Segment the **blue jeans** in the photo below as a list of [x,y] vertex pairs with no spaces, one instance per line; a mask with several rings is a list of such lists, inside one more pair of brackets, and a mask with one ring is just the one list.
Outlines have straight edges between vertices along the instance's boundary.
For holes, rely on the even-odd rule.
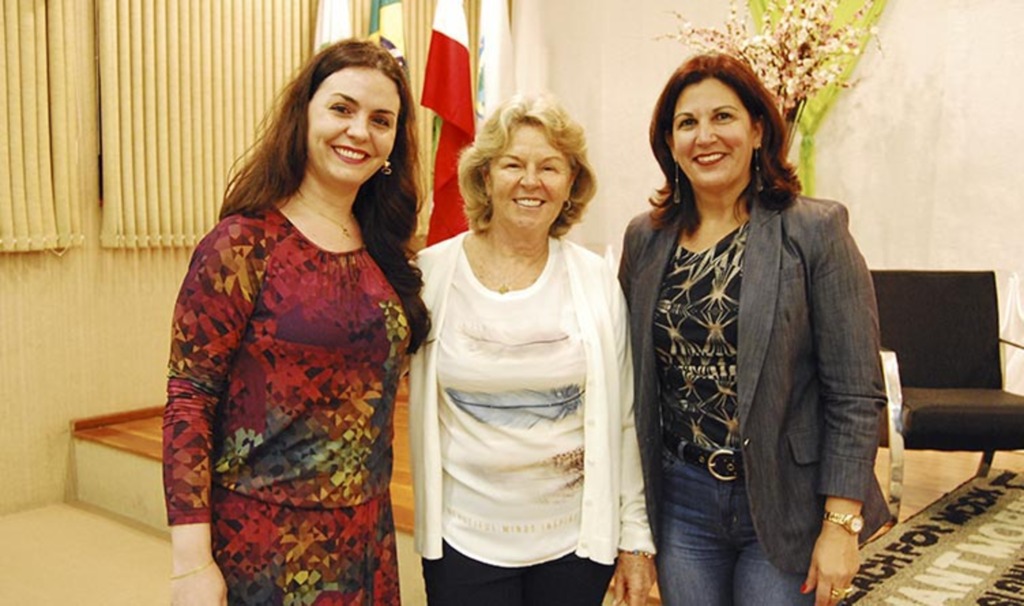
[[807,575],[782,572],[769,561],[756,536],[743,478],[730,482],[719,481],[703,470],[666,453],[663,462],[663,495],[660,544],[657,557],[658,583],[664,606],[794,606],[814,604],[814,594],[802,595],[799,590]]

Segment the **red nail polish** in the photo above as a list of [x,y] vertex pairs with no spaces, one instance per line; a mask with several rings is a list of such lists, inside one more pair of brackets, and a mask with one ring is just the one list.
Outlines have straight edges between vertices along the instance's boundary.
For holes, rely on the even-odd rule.
[[800,592],[802,594],[807,594],[809,590],[806,582],[801,585]]

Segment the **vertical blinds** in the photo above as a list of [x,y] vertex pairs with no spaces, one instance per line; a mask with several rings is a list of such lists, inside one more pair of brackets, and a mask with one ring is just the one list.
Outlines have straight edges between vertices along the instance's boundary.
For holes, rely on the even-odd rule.
[[[318,0],[98,0],[99,60],[100,65],[103,214],[101,241],[105,247],[192,247],[215,223],[232,163],[252,145],[259,124],[290,77],[312,51]],[[414,98],[420,99],[434,13],[435,0],[403,0],[405,51]],[[424,163],[422,192],[429,192],[433,113],[417,106],[420,159]],[[366,36],[370,24],[370,0],[354,0],[350,6],[355,35]],[[480,0],[465,2],[470,34],[472,70],[474,74]]]
[[258,126],[280,90],[311,50],[316,0],[99,0],[99,63],[100,67],[103,212],[101,243],[107,247],[169,247],[194,245],[215,223],[231,164],[252,144]]
[[0,252],[58,250],[83,243],[80,214],[82,186],[86,174],[77,154],[81,153],[83,126],[90,117],[81,115],[82,104],[76,97],[92,88],[89,82],[82,82],[82,59],[88,60],[88,52],[83,51],[81,39],[72,33],[73,28],[82,24],[84,3],[36,0],[3,0],[0,16],[0,35],[3,39],[3,51],[0,55],[0,145]]

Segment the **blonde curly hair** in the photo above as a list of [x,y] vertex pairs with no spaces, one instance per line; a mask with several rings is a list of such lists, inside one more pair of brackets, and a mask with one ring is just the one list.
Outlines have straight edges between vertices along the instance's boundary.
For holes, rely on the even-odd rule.
[[548,233],[553,237],[560,237],[566,234],[572,226],[580,221],[589,203],[596,194],[596,178],[587,157],[586,142],[583,127],[571,118],[562,106],[551,95],[531,96],[515,95],[498,107],[479,129],[474,142],[461,153],[458,166],[459,188],[465,204],[464,209],[470,229],[475,233],[489,230],[494,208],[486,189],[485,176],[490,168],[490,163],[505,151],[516,128],[527,125],[539,127],[545,134],[550,144],[567,158],[574,176],[569,199],[569,208],[563,207]]

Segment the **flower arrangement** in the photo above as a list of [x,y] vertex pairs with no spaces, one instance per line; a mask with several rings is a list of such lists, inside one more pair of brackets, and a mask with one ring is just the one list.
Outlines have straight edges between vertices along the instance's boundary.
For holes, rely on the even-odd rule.
[[791,126],[796,124],[808,99],[829,86],[849,87],[842,75],[852,59],[860,54],[867,39],[877,36],[877,28],[871,27],[866,31],[859,26],[873,7],[875,0],[867,0],[846,25],[835,25],[839,0],[766,0],[760,34],[748,35],[746,15],[741,19],[736,0],[730,0],[730,13],[723,30],[706,27],[697,27],[677,12],[676,16],[680,23],[677,33],[669,36],[700,52],[720,52],[730,54],[746,61],[774,95],[781,113]]

